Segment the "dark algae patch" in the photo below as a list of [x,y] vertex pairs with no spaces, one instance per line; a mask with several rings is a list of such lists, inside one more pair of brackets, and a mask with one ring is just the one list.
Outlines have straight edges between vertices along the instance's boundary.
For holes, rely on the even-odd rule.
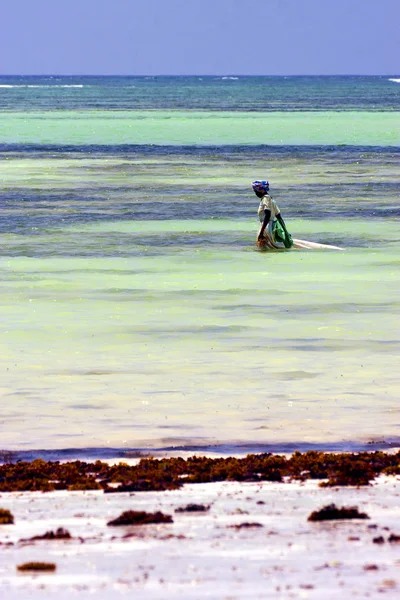
[[311,513],[308,518],[308,521],[316,522],[317,521],[337,520],[350,519],[369,519],[370,517],[365,513],[359,512],[358,507],[346,507],[338,508],[335,504],[331,504]]
[[37,571],[47,571],[47,572],[56,570],[56,564],[52,563],[40,562],[29,562],[17,566],[17,570],[22,572]]
[[25,539],[21,539],[20,542],[28,542],[42,540],[59,540],[72,539],[71,533],[65,529],[60,527],[55,531],[49,531],[44,534],[35,536]]
[[148,479],[140,479],[132,483],[121,483],[118,487],[114,488],[107,487],[104,489],[105,493],[131,492],[160,491],[164,491],[168,490],[179,489],[182,484],[180,481],[174,482],[171,480],[166,482],[162,480],[160,481]]
[[[388,542],[392,544],[400,544],[400,535],[395,534],[391,533],[387,539]],[[383,536],[378,536],[372,539],[373,543],[378,544],[384,544],[385,540]]]
[[199,504],[191,503],[185,506],[181,507],[180,507],[175,510],[176,513],[182,513],[191,512],[189,513],[198,512],[205,512],[209,511],[210,507],[205,505]]
[[264,526],[260,523],[256,522],[244,522],[242,523],[228,526],[230,527],[228,528],[238,529],[236,530],[244,529],[257,528],[261,528]]
[[322,482],[320,487],[353,486],[363,486],[368,485],[376,477],[376,469],[374,468],[374,464],[368,461],[350,456],[346,458],[343,458],[339,464],[333,466],[329,474],[329,478],[327,482]]
[[175,490],[187,483],[202,483],[224,481],[254,482],[317,479],[321,480],[321,486],[360,486],[367,485],[380,473],[397,475],[400,462],[400,451],[394,454],[389,454],[382,451],[338,454],[313,451],[303,453],[297,452],[289,457],[267,453],[257,454],[250,454],[245,457],[210,458],[201,456],[195,456],[184,459],[179,457],[157,459],[151,458],[142,458],[137,465],[128,465],[124,463],[109,465],[99,460],[93,463],[80,461],[67,462],[36,460],[29,462],[8,463],[0,465],[0,492],[69,490],[74,491],[99,490],[110,493]]
[[66,463],[54,462],[38,459],[31,462],[18,462],[14,464],[8,464],[0,465],[0,492],[17,491],[34,491],[75,490],[73,489],[101,490],[102,486],[98,482],[92,465],[78,461]]
[[172,523],[173,521],[172,516],[164,514],[158,511],[154,513],[148,513],[144,511],[135,511],[131,510],[124,512],[117,518],[107,523],[108,526],[114,526],[143,525],[161,523]]
[[13,524],[14,522],[14,518],[12,514],[9,510],[5,509],[0,509],[0,525],[9,524]]
[[378,537],[374,537],[372,541],[376,544],[384,544],[385,542],[385,540],[383,536],[376,536]]

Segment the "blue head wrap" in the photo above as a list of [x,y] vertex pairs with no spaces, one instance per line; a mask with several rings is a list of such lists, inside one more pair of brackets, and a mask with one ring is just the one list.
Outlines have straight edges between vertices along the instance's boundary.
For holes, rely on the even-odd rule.
[[262,180],[264,181],[255,181],[252,183],[252,187],[254,192],[263,192],[261,193],[267,194],[269,190],[269,183],[270,182]]

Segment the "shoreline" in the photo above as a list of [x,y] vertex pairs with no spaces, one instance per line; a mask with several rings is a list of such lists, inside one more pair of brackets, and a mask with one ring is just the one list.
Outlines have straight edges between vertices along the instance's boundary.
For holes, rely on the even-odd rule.
[[129,448],[125,447],[83,447],[61,448],[32,448],[26,449],[0,448],[0,464],[19,460],[30,461],[38,459],[51,461],[56,460],[83,460],[87,461],[102,460],[125,460],[133,458],[144,458],[148,457],[165,458],[178,456],[187,457],[194,454],[202,456],[227,457],[231,456],[242,457],[250,453],[258,454],[263,453],[282,454],[289,455],[297,451],[304,453],[309,451],[342,453],[383,451],[390,452],[400,451],[400,439],[396,437],[383,439],[378,438],[365,441],[355,440],[349,440],[338,442],[274,442],[270,443],[254,442],[227,442],[203,444],[190,443],[177,445],[167,445],[163,446],[147,445]]

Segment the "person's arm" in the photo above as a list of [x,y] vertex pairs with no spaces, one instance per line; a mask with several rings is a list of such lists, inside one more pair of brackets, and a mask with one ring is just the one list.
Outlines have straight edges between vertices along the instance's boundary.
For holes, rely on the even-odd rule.
[[267,209],[265,209],[264,212],[264,219],[259,233],[258,240],[261,240],[263,237],[264,232],[270,220],[271,216],[271,211]]

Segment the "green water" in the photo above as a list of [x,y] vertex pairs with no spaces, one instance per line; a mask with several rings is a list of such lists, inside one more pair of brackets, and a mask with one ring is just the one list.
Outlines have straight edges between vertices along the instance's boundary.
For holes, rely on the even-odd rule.
[[68,111],[53,112],[49,111],[44,113],[3,113],[0,117],[0,127],[3,143],[44,144],[174,144],[266,144],[293,145],[304,144],[319,145],[343,144],[362,145],[400,145],[400,124],[397,112],[277,112],[269,113],[157,111]]
[[[148,246],[151,257],[115,258],[111,247],[107,258],[3,258],[1,262],[2,368],[1,394],[10,404],[8,431],[2,436],[5,447],[37,447],[43,436],[47,447],[74,446],[168,445],[186,440],[206,442],[239,441],[334,441],[354,438],[370,439],[380,435],[398,435],[399,422],[397,365],[398,361],[399,259],[398,223],[384,222],[372,230],[368,223],[340,224],[292,221],[293,234],[310,240],[316,232],[354,234],[372,242],[385,236],[385,252],[377,248],[261,254],[253,251],[254,227],[250,222],[221,220],[217,222],[116,222],[68,228],[46,239],[47,244],[65,245],[71,237],[87,245],[101,236],[131,234],[133,255],[135,235],[168,236],[186,233],[194,237],[206,234],[227,236],[227,247],[219,250],[194,245],[185,250]],[[249,245],[237,251],[229,241],[230,234],[239,234]]]
[[[235,83],[185,80],[139,81],[138,110],[126,110],[134,98],[130,81],[86,78],[58,83],[35,81],[33,90],[18,77],[0,84],[0,173],[2,183],[0,233],[0,413],[2,448],[18,450],[34,448],[151,448],[197,444],[276,444],[289,441],[295,445],[400,440],[398,359],[399,353],[399,126],[396,82],[377,78],[299,78],[288,83],[285,78],[255,78]],[[293,237],[343,247],[343,251],[323,250],[259,253],[255,247],[258,202],[249,185],[253,179],[267,179]]]

